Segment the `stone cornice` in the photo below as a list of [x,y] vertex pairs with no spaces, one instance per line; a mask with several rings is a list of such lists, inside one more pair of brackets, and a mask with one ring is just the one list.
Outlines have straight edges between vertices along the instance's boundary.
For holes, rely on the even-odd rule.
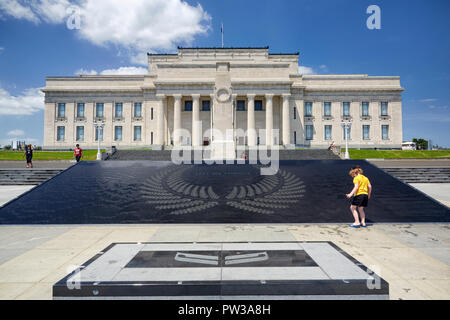
[[303,88],[305,92],[380,92],[393,91],[400,92],[404,91],[404,88],[398,87],[318,87],[316,88],[307,86]]

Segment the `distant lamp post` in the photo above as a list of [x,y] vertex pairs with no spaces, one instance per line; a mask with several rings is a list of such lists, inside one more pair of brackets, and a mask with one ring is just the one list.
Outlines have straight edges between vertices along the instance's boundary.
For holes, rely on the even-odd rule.
[[342,121],[341,124],[344,130],[344,137],[346,145],[345,158],[346,159],[350,159],[349,155],[348,146],[348,132],[351,127],[352,123],[350,120],[346,120],[348,121]]
[[104,125],[105,125],[103,121],[100,122],[96,121],[94,122],[94,126],[96,129],[98,144],[97,160],[101,160],[100,142],[100,130],[101,128],[102,132],[103,133],[103,131]]

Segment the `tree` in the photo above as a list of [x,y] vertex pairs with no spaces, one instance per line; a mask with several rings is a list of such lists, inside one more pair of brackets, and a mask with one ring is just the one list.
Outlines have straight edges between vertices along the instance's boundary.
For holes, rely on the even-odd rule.
[[428,150],[428,141],[424,139],[420,138],[418,139],[414,138],[412,141],[417,144],[416,145],[418,150]]

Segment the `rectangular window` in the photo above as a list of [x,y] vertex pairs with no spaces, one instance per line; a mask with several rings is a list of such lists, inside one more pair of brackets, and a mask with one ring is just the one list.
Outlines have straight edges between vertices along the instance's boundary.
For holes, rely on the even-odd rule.
[[[343,138],[345,142],[346,137],[349,141],[351,138],[351,127],[346,127],[344,128],[343,129]],[[346,135],[345,128],[347,128],[347,138]]]
[[204,101],[202,101],[202,111],[210,111],[210,101],[208,100]]
[[313,125],[307,125],[305,126],[306,132],[306,140],[312,140],[313,138]]
[[100,138],[100,141],[103,141],[103,128],[101,127],[95,127],[95,141],[99,141]]
[[84,126],[77,126],[76,129],[76,141],[84,141]]
[[388,102],[381,102],[381,116],[387,116],[388,114]]
[[263,111],[263,101],[261,100],[255,100],[254,103],[255,111]]
[[151,120],[155,119],[154,118],[154,108],[151,108]]
[[389,125],[382,125],[382,139],[385,140],[389,140]]
[[115,126],[114,131],[114,140],[117,141],[122,141],[122,126]]
[[193,104],[192,100],[189,100],[185,101],[184,107],[184,111],[192,111],[193,109]]
[[245,111],[245,100],[238,100],[237,103],[237,111]]
[[350,116],[350,102],[343,102],[343,116]]
[[118,118],[122,118],[123,116],[123,103],[116,103],[115,106],[115,117]]
[[295,130],[294,132],[294,143],[296,146],[297,142],[297,134]]
[[142,117],[142,103],[134,103],[134,117]]
[[58,118],[64,118],[65,116],[65,103],[58,103],[58,108],[57,112]]
[[134,141],[141,141],[141,139],[142,127],[140,126],[135,126],[134,129]]
[[296,118],[297,111],[295,106],[293,109],[293,119],[297,119]]
[[153,146],[153,132],[151,132],[151,143]]
[[369,116],[369,102],[362,102],[362,116]]
[[104,104],[102,103],[96,103],[96,117],[99,118],[103,118],[104,116]]
[[83,103],[77,103],[77,113],[76,113],[78,118],[82,118],[85,117],[85,104]]
[[312,116],[312,102],[305,102],[304,105],[304,116]]
[[369,140],[370,138],[370,125],[363,125],[363,140]]
[[65,139],[65,127],[63,126],[58,126],[57,129],[57,141],[64,141]]
[[331,116],[331,102],[324,102],[324,116]]
[[332,133],[332,126],[330,125],[325,125],[324,132],[324,136],[325,140],[331,140],[332,138],[331,131]]

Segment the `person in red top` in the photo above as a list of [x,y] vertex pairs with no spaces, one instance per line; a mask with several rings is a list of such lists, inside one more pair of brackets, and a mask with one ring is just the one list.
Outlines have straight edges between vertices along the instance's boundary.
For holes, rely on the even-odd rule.
[[79,162],[82,156],[82,150],[79,146],[79,144],[77,144],[75,149],[74,152],[74,157],[75,157],[77,162]]

